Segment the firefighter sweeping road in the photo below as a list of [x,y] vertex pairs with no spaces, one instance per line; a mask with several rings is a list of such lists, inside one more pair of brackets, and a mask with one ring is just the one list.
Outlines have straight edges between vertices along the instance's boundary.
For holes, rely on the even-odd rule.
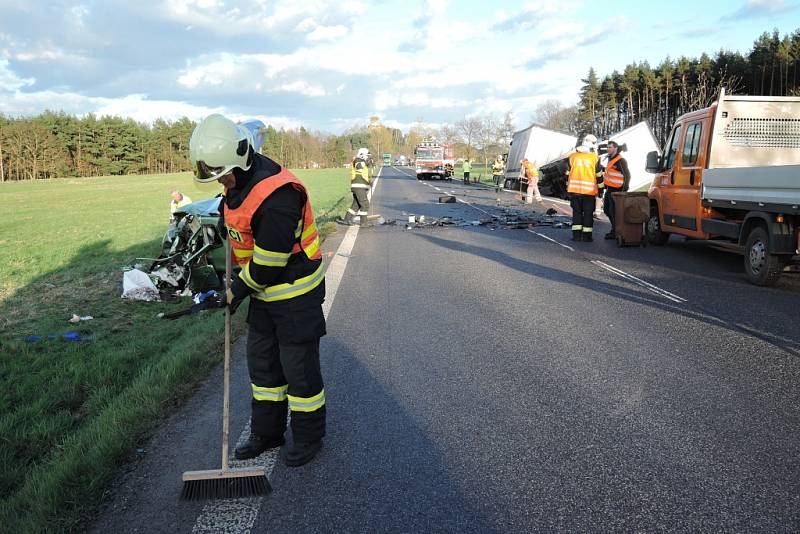
[[[742,274],[740,255],[719,252],[706,244],[674,238],[666,248],[618,248],[611,241],[571,242],[570,226],[511,230],[478,225],[407,229],[401,224],[341,229],[322,246],[326,253],[337,251],[328,262],[328,333],[320,342],[328,411],[326,445],[313,462],[294,470],[283,466],[270,452],[254,461],[266,467],[274,492],[266,497],[204,504],[178,502],[181,470],[217,458],[219,376],[212,376],[206,388],[156,434],[143,461],[131,466],[116,484],[108,508],[95,526],[96,532],[470,532],[716,530],[788,532],[800,528],[800,388],[800,330],[796,325],[800,283],[796,274],[786,274],[774,288],[753,287]],[[387,220],[408,221],[409,215],[477,220],[500,212],[499,204],[522,205],[510,194],[460,182],[416,181],[413,169],[385,167],[373,194],[372,207]],[[234,354],[232,435],[246,435],[248,385],[241,340]],[[439,205],[436,198],[452,192],[459,202]],[[598,221],[599,236],[610,230],[607,222]]]

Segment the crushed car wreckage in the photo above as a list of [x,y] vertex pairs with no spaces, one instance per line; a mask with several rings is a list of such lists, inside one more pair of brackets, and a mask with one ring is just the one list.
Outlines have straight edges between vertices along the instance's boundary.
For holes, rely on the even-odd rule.
[[163,239],[161,253],[158,258],[136,258],[142,266],[148,261],[152,262],[146,272],[162,296],[189,296],[195,293],[223,288],[221,276],[225,269],[225,262],[222,235],[223,231],[219,209],[220,196],[185,205],[175,212]]

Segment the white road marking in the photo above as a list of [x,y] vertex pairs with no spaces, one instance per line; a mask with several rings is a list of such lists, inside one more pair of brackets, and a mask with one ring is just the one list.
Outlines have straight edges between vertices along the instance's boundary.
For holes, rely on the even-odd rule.
[[605,263],[599,260],[591,260],[592,263],[627,280],[631,281],[651,291],[652,292],[679,304],[687,302],[687,300],[681,297],[647,282],[621,270]]
[[[223,532],[227,534],[249,534],[256,520],[264,497],[251,497],[239,499],[219,500],[211,501],[204,506],[192,529],[192,534],[218,533]],[[325,271],[326,297],[322,307],[324,316],[327,320],[354,245],[360,226],[349,226],[333,258]],[[279,449],[272,449],[256,458],[248,460],[236,460],[233,456],[235,447],[231,449],[230,468],[253,467],[263,468],[268,480],[277,463]],[[236,446],[245,442],[249,436],[250,430],[249,420],[238,438]],[[380,168],[373,182],[369,193],[371,198],[378,184],[382,169]]]
[[552,238],[548,236],[535,231],[530,229],[527,230],[527,231],[534,234],[539,236],[560,246],[574,252],[576,250],[575,249]]
[[343,276],[354,245],[359,229],[358,224],[347,228],[345,235],[336,253],[327,268],[325,274],[326,296],[322,306],[326,320],[334,301],[340,283]]

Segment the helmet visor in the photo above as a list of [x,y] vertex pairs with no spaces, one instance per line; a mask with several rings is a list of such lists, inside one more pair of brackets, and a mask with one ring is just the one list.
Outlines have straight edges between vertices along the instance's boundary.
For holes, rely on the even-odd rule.
[[213,167],[209,166],[203,161],[198,161],[194,170],[195,180],[199,182],[209,182],[217,180],[221,176],[225,174],[226,168],[225,166]]

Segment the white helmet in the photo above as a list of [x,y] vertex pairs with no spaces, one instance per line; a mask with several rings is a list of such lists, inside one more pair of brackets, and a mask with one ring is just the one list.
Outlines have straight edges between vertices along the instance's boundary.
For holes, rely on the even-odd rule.
[[367,159],[369,152],[367,148],[361,148],[357,151],[356,158],[364,159]]
[[596,136],[592,134],[587,134],[583,139],[583,144],[590,147],[596,147],[598,141]]
[[250,149],[253,145],[252,133],[246,128],[239,125],[219,114],[212,114],[199,123],[193,131],[189,144],[189,154],[191,163],[194,168],[194,180],[201,183],[211,182],[229,173],[235,168],[246,170],[251,166]]

